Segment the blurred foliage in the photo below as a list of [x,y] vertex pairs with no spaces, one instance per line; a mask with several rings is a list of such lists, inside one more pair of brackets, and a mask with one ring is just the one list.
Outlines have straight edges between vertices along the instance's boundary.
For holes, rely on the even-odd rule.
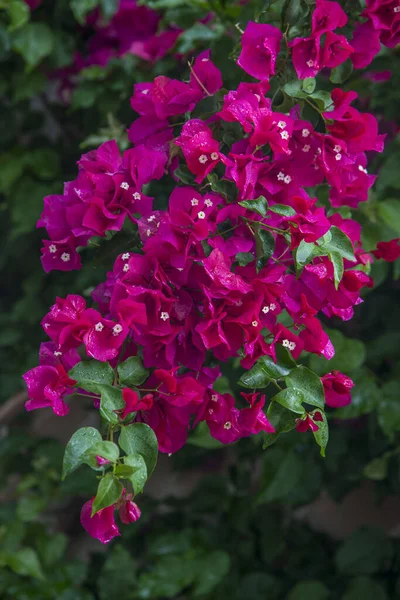
[[[0,595],[5,600],[81,600],[189,598],[267,600],[389,600],[400,596],[400,542],[373,528],[363,528],[339,543],[295,518],[295,510],[315,500],[324,488],[336,502],[369,479],[379,504],[389,495],[400,494],[400,321],[398,317],[400,262],[389,265],[377,262],[371,267],[376,286],[350,322],[325,321],[338,353],[331,363],[312,356],[311,367],[321,374],[336,367],[356,380],[352,404],[335,412],[326,460],[320,458],[311,435],[285,435],[279,445],[261,452],[260,440],[245,440],[232,448],[219,449],[199,430],[184,451],[170,459],[180,478],[197,468],[204,476],[188,498],[141,499],[142,519],[104,552],[99,544],[85,547],[79,524],[80,504],[95,490],[96,480],[89,470],[79,471],[61,485],[59,478],[63,448],[56,442],[29,436],[26,417],[19,418],[13,432],[1,428],[0,471],[3,488],[0,506]],[[83,23],[92,9],[98,7],[109,20],[118,3],[113,0],[46,0],[31,13],[23,0],[0,0],[0,107],[3,121],[0,142],[0,234],[3,242],[0,260],[0,276],[5,290],[0,299],[0,401],[4,401],[23,387],[19,375],[35,364],[41,335],[38,323],[56,296],[74,292],[88,296],[110,267],[117,247],[122,249],[131,235],[128,228],[107,244],[87,248],[82,272],[43,274],[39,258],[41,232],[34,228],[45,195],[61,192],[63,182],[75,177],[79,146],[85,150],[115,136],[122,148],[126,145],[126,129],[134,118],[128,103],[133,84],[161,74],[181,77],[192,54],[210,46],[215,61],[223,72],[226,88],[237,81],[238,71],[229,56],[235,54],[234,23],[244,24],[255,15],[263,21],[280,17],[283,2],[261,0],[242,5],[226,0],[147,0],[140,3],[160,9],[164,22],[185,28],[174,52],[152,65],[129,54],[111,60],[104,69],[94,65],[74,75],[67,102],[53,73],[72,64],[75,50],[83,53],[92,32]],[[372,172],[380,173],[370,198],[353,216],[362,223],[364,248],[373,249],[377,242],[400,236],[398,105],[400,84],[399,51],[383,50],[367,72],[352,72],[344,87],[359,92],[359,107],[374,113],[388,137],[384,154],[372,157]],[[212,28],[200,22],[212,10],[215,14]],[[162,206],[168,190],[159,189],[156,201]],[[222,378],[219,385],[229,387],[229,380]],[[275,100],[285,103],[283,92]],[[225,374],[236,366],[228,365]]]

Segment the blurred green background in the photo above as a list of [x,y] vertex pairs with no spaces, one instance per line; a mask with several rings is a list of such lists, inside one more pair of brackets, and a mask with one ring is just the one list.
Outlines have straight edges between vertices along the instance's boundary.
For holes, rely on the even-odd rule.
[[[160,30],[171,27],[183,30],[171,52],[153,62],[114,49],[106,65],[90,64],[78,69],[77,53],[85,58],[101,23],[111,22],[120,2],[113,0],[45,0],[41,1],[0,0],[0,101],[1,121],[0,152],[0,278],[3,289],[0,300],[0,598],[7,600],[182,599],[239,600],[380,600],[400,598],[400,375],[399,264],[376,263],[371,269],[376,285],[348,324],[332,320],[327,324],[337,352],[328,369],[339,369],[357,381],[352,405],[333,413],[327,459],[321,459],[311,436],[290,433],[264,453],[257,438],[223,449],[208,448],[200,432],[185,449],[169,459],[163,456],[145,497],[141,498],[142,518],[135,526],[124,528],[123,536],[106,547],[88,538],[79,525],[80,505],[93,493],[96,481],[91,471],[82,469],[61,485],[60,477],[63,446],[78,426],[97,422],[90,405],[72,404],[70,414],[61,420],[46,411],[25,415],[21,373],[35,365],[41,336],[40,320],[57,295],[80,293],[87,297],[112,264],[115,251],[106,244],[86,249],[81,272],[44,274],[39,260],[41,231],[34,229],[45,195],[62,192],[62,182],[74,178],[79,154],[112,137],[126,148],[126,129],[135,117],[128,104],[134,83],[162,74],[184,77],[188,58],[210,46],[227,86],[237,84],[230,54],[234,49],[233,23],[240,21],[242,28],[255,14],[266,20],[280,15],[284,2],[251,1],[244,5],[221,0],[200,1],[162,0],[141,3],[158,9]],[[353,73],[344,86],[359,92],[359,108],[373,112],[388,135],[384,155],[370,158],[379,178],[368,200],[353,217],[362,222],[365,249],[374,249],[376,242],[400,236],[398,108],[400,97],[399,51],[383,50],[366,72]],[[328,370],[326,360],[312,357],[312,367],[321,374]]]

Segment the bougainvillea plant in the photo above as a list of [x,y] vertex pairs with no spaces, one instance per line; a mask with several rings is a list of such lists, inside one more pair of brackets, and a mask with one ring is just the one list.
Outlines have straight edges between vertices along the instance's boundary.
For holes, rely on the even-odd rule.
[[[225,445],[259,433],[265,449],[291,429],[312,433],[324,456],[329,437],[325,407],[343,407],[351,402],[352,379],[335,370],[321,377],[302,364],[311,353],[330,359],[336,352],[322,324],[332,317],[350,320],[365,288],[374,285],[368,270],[373,259],[395,260],[400,254],[398,239],[366,251],[360,244],[360,226],[350,215],[367,197],[376,177],[368,172],[366,152],[382,152],[384,141],[373,115],[355,109],[356,93],[337,87],[350,65],[364,66],[382,42],[390,46],[396,42],[400,15],[395,2],[368,2],[365,12],[350,19],[338,3],[321,0],[297,22],[295,14],[287,14],[282,27],[253,21],[245,25],[236,59],[242,74],[237,90],[223,90],[223,78],[207,50],[190,63],[188,82],[158,76],[152,82],[135,84],[131,104],[138,115],[128,131],[132,146],[121,154],[114,140],[80,157],[78,178],[65,184],[64,194],[48,196],[38,226],[46,229],[48,236],[41,251],[44,271],[80,269],[82,249],[94,238],[110,238],[130,221],[131,245],[118,255],[106,281],[93,290],[94,309],[79,294],[57,299],[41,323],[51,341],[41,344],[40,365],[25,374],[29,395],[28,410],[49,406],[60,417],[69,411],[64,397],[74,394],[90,396],[103,420],[102,432],[92,427],[81,428],[72,437],[65,451],[63,478],[84,463],[99,473],[98,493],[82,507],[81,522],[90,535],[105,543],[119,534],[114,512],[125,525],[141,517],[136,501],[156,464],[158,451],[169,454],[183,448],[192,429],[207,428],[211,437]],[[220,371],[240,360],[242,393],[236,398],[222,388]],[[161,187],[170,195],[167,207],[151,192]],[[373,31],[374,47],[365,31]],[[321,70],[319,90],[314,78]]]

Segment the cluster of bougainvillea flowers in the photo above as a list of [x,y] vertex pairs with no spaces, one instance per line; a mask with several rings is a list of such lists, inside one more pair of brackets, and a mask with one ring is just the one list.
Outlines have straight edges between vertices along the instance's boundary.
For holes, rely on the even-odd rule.
[[[91,294],[98,308],[88,307],[85,299],[77,295],[58,298],[41,324],[51,341],[41,345],[40,365],[24,375],[29,394],[28,410],[48,406],[59,416],[69,411],[64,397],[76,392],[91,396],[109,428],[106,441],[95,428],[83,428],[73,435],[65,453],[64,476],[83,463],[101,472],[98,494],[82,508],[82,524],[91,535],[106,543],[119,533],[113,514],[118,508],[122,523],[134,522],[141,515],[129,487],[136,496],[153,470],[158,449],[169,454],[181,449],[192,429],[206,426],[211,436],[225,445],[261,432],[267,446],[289,429],[311,430],[324,455],[329,432],[324,408],[348,405],[353,381],[336,370],[321,378],[295,361],[305,352],[331,359],[335,351],[319,317],[350,319],[365,287],[373,286],[368,272],[373,256],[362,248],[359,223],[340,214],[342,207],[356,208],[367,196],[375,177],[367,172],[366,151],[382,151],[383,143],[374,116],[360,112],[352,105],[358,95],[335,88],[330,95],[314,92],[315,85],[301,90],[288,112],[278,112],[268,94],[270,78],[279,71],[282,34],[276,27],[250,22],[244,32],[238,65],[261,81],[241,83],[236,90],[222,90],[222,76],[207,51],[199,55],[191,68],[188,82],[157,76],[153,82],[136,84],[131,103],[138,115],[128,131],[132,147],[121,155],[115,142],[110,141],[80,158],[78,179],[65,185],[64,195],[47,197],[38,226],[45,227],[50,239],[45,241],[41,256],[45,271],[80,268],[80,250],[93,237],[122,229],[126,217],[137,226],[137,239],[116,260],[105,281]],[[311,74],[300,69],[301,44],[318,52],[322,35],[326,37],[322,55],[332,57],[307,68],[336,66],[327,43],[346,45],[329,33],[345,24],[346,16],[338,4],[319,0],[311,19],[312,37],[287,43],[285,66],[295,76],[288,60],[291,55],[299,78]],[[249,391],[236,398],[220,389],[221,364],[239,357],[242,370],[240,384]],[[153,210],[152,181],[164,179],[174,183],[166,210]],[[397,239],[374,250],[375,257],[392,260],[400,254]],[[216,107],[211,115],[192,114],[204,98],[214,98]],[[329,188],[329,202],[321,203],[309,191],[316,186]],[[311,104],[318,119],[314,124],[303,117],[303,107]],[[269,393],[271,383],[279,390],[275,395]]]
[[[161,24],[162,18],[161,13],[147,6],[141,5],[135,0],[119,0],[118,8],[110,21],[106,23],[99,9],[95,9],[89,13],[82,29],[82,33],[85,39],[84,51],[75,52],[72,64],[57,70],[50,75],[58,82],[59,96],[66,101],[70,101],[70,95],[75,83],[76,77],[82,70],[94,66],[106,67],[112,58],[119,58],[127,54],[135,56],[145,61],[154,62],[164,57],[174,46],[182,32],[180,28],[174,25],[165,27]],[[35,5],[33,0],[29,0],[32,9],[38,7],[38,1]]]

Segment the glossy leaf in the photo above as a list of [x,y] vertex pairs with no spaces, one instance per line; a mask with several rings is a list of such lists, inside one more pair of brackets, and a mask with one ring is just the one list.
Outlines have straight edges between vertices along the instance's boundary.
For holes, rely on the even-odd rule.
[[100,510],[116,503],[122,494],[123,488],[122,484],[114,477],[112,473],[109,473],[100,480],[95,498],[93,502],[91,517]]
[[65,449],[64,457],[63,461],[62,478],[63,479],[70,474],[82,464],[85,462],[85,455],[89,448],[102,441],[101,433],[96,429],[92,427],[86,427],[80,429],[73,434]]
[[130,425],[122,427],[119,442],[120,447],[125,451],[127,455],[138,453],[142,455],[146,463],[148,474],[149,477],[154,469],[157,461],[158,449],[158,443],[154,431],[146,423],[135,423]]
[[142,359],[138,356],[130,357],[122,363],[118,365],[117,369],[119,376],[121,384],[128,386],[136,386],[140,385],[147,379],[149,375],[149,371],[143,367]]
[[305,402],[322,409],[324,408],[325,400],[323,386],[319,377],[313,372],[306,367],[300,366],[290,372],[290,374],[285,378],[286,385],[299,391],[303,396]]
[[69,377],[77,381],[78,386],[88,391],[96,394],[100,394],[100,385],[112,385],[114,376],[114,373],[109,363],[100,362],[95,360],[83,361],[74,366],[69,372]]

